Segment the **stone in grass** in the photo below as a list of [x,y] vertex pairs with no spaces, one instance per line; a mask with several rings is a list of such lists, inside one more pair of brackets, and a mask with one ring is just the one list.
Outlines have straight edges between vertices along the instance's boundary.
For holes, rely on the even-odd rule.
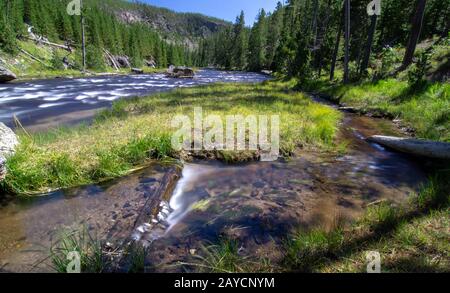
[[0,122],[0,181],[1,181],[5,178],[6,174],[6,158],[14,154],[16,146],[18,145],[18,141],[17,137],[13,131],[4,124]]
[[3,83],[11,81],[17,78],[17,77],[14,73],[7,69],[0,66],[0,83]]

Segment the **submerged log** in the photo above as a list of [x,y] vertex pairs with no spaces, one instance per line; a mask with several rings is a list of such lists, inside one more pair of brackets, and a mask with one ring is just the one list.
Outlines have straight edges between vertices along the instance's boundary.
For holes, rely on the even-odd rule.
[[402,152],[415,155],[420,156],[431,158],[442,159],[450,159],[450,143],[440,142],[425,140],[406,138],[395,137],[387,136],[382,136],[376,135],[368,138],[369,141],[374,142],[386,147]]

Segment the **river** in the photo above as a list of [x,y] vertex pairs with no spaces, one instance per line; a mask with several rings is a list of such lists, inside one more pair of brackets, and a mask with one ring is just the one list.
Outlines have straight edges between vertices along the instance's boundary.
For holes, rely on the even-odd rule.
[[194,79],[176,79],[167,77],[163,74],[123,75],[68,79],[39,80],[6,84],[0,84],[0,121],[9,126],[14,126],[14,115],[24,127],[32,131],[37,131],[63,125],[71,125],[91,119],[99,109],[108,107],[117,99],[144,95],[171,90],[177,88],[189,87],[219,82],[259,82],[269,79],[269,76],[257,73],[220,71],[214,70],[198,70]]

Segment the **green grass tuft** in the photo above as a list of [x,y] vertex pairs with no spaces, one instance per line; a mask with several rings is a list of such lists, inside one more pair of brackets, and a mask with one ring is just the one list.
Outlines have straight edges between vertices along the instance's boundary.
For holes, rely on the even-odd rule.
[[449,209],[450,195],[448,191],[449,175],[448,171],[430,179],[430,183],[423,187],[419,194],[413,196],[409,204],[402,207],[395,206],[385,203],[369,208],[364,217],[345,229],[339,227],[331,231],[316,230],[295,234],[286,241],[285,248],[284,271],[320,272],[365,272],[367,262],[365,258],[366,251],[379,251],[382,257],[381,267],[383,272],[449,272],[450,262],[450,248],[448,244],[450,224]]
[[82,273],[100,273],[106,271],[110,266],[108,259],[104,253],[100,241],[97,240],[85,229],[68,232],[64,232],[58,241],[51,246],[50,251],[50,257],[53,269],[57,272],[62,273],[67,273],[68,267],[72,260],[68,258],[69,253],[74,252],[78,253],[80,262],[80,269]]

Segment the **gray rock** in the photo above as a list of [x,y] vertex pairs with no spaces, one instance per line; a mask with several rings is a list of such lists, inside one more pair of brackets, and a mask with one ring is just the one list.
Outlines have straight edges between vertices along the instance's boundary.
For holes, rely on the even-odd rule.
[[195,73],[193,69],[188,67],[180,66],[175,67],[172,65],[171,65],[168,70],[166,75],[169,77],[178,78],[193,78],[195,75]]
[[16,146],[18,145],[18,141],[17,137],[13,131],[8,127],[4,124],[0,122],[0,155],[2,155],[6,157],[13,154]]
[[8,82],[13,80],[17,78],[17,76],[12,72],[7,69],[0,66],[0,83]]
[[6,176],[7,171],[6,166],[6,159],[4,157],[0,155],[0,181],[4,180]]
[[0,181],[4,179],[6,175],[6,158],[14,154],[16,146],[18,145],[18,141],[17,137],[13,131],[5,125],[4,124],[0,122]]
[[129,59],[127,56],[114,56],[115,61],[116,61],[121,68],[130,68],[131,66]]

